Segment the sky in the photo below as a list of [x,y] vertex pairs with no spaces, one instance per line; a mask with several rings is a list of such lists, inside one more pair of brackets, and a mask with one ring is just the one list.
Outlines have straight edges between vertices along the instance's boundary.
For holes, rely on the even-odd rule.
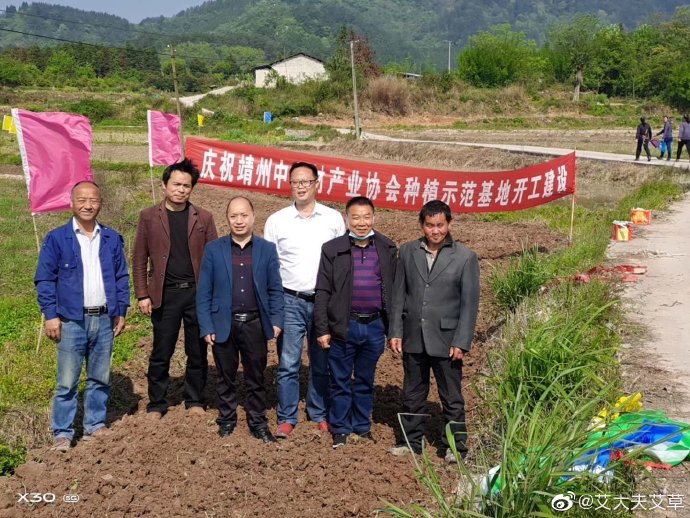
[[[41,0],[42,2],[73,7],[89,11],[105,12],[123,17],[134,23],[140,22],[143,18],[160,16],[162,15],[168,17],[176,14],[184,9],[204,3],[204,0],[118,0],[114,1],[96,0]],[[0,8],[4,9],[9,5],[19,6],[25,0],[0,0]]]

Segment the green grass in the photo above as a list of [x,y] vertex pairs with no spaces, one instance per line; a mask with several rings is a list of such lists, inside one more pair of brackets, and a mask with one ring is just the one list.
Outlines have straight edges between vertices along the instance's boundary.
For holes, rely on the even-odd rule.
[[500,308],[514,311],[524,298],[539,291],[546,281],[551,278],[544,262],[540,260],[536,249],[525,250],[519,258],[513,258],[504,270],[495,269],[492,273],[489,281],[492,286],[495,304]]

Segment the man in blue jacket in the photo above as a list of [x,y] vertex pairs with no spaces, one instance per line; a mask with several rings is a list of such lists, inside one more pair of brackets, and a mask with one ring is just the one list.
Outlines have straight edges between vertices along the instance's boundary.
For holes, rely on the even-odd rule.
[[92,182],[86,181],[74,185],[71,194],[71,207],[73,216],[68,223],[51,231],[46,237],[41,250],[34,280],[41,310],[45,318],[45,334],[57,344],[57,383],[53,403],[51,424],[54,438],[53,450],[68,451],[74,437],[73,425],[77,409],[77,393],[82,364],[86,358],[86,385],[84,395],[84,441],[111,434],[105,423],[107,403],[110,395],[110,376],[113,339],[123,331],[130,299],[128,270],[123,248],[123,239],[117,232],[97,222],[102,200],[99,186]]
[[219,401],[218,434],[225,438],[233,432],[237,422],[237,401],[235,379],[241,357],[246,388],[245,410],[251,435],[266,443],[277,442],[267,427],[264,374],[267,364],[267,340],[278,337],[284,325],[284,299],[277,252],[274,244],[253,234],[255,216],[252,201],[242,196],[231,198],[227,208],[227,215],[231,234],[211,242],[205,248],[197,292],[197,313],[201,336],[212,348],[218,374],[217,393]]

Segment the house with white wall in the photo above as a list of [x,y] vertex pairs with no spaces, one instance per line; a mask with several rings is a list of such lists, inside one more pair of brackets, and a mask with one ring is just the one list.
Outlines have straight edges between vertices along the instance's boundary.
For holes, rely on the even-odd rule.
[[255,86],[260,88],[271,87],[275,87],[275,81],[273,71],[277,76],[285,78],[289,82],[295,84],[301,83],[308,79],[327,79],[327,74],[325,67],[324,62],[315,58],[302,53],[299,53],[294,55],[269,64],[253,68],[255,82]]

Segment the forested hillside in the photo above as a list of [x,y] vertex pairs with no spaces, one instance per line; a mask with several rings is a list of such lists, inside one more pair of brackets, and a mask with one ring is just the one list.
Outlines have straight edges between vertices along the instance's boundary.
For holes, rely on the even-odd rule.
[[[604,23],[620,24],[631,30],[643,22],[670,18],[676,7],[685,3],[680,0],[658,0],[652,3],[641,0],[535,0],[319,0],[214,0],[184,11],[170,18],[150,18],[137,25],[115,16],[40,3],[23,3],[0,14],[0,28],[58,38],[110,45],[130,41],[139,46],[160,46],[173,42],[205,42],[258,49],[269,61],[296,52],[305,52],[320,58],[327,58],[331,53],[335,35],[341,25],[349,25],[368,38],[381,63],[408,59],[420,65],[432,64],[441,69],[447,60],[448,40],[454,55],[475,34],[497,24],[508,23],[539,43],[545,41],[549,28],[557,21],[570,21],[576,14],[593,13]],[[51,40],[34,38],[0,30],[0,48],[33,44],[51,44]]]

